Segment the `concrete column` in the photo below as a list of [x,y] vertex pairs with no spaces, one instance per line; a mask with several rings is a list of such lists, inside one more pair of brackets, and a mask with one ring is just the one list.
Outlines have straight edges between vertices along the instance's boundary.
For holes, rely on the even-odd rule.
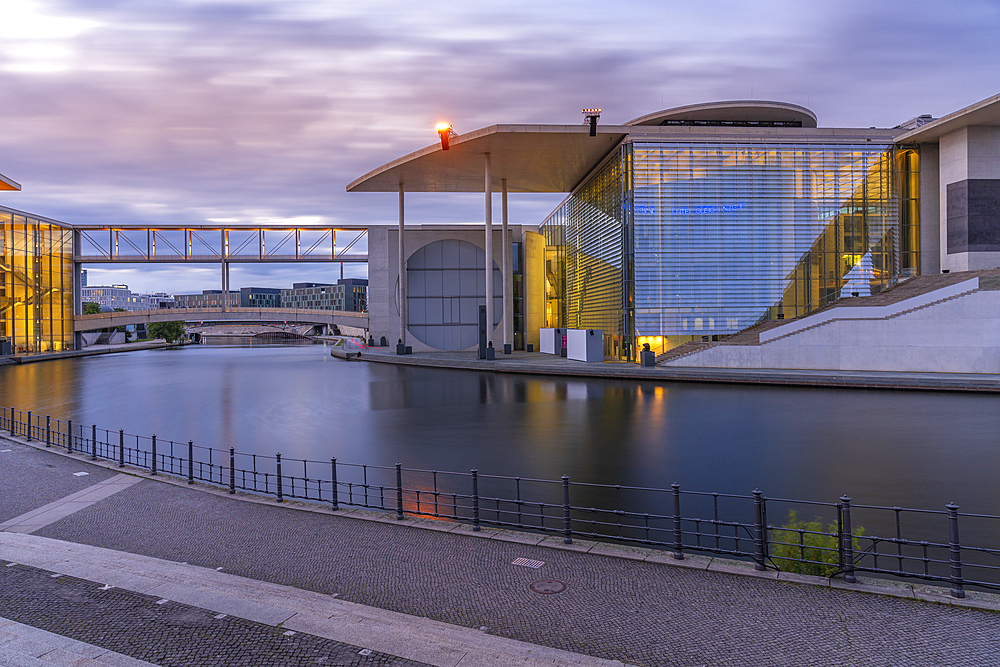
[[[83,314],[81,271],[81,263],[73,261],[73,281],[72,285],[73,293],[73,319],[75,322],[75,317]],[[80,254],[81,250],[81,232],[73,229],[72,236],[73,241],[71,251],[74,256]],[[83,344],[82,332],[76,332],[74,329],[74,350],[82,350]],[[11,337],[13,342],[13,331]]]
[[485,241],[486,267],[486,304],[487,326],[487,348],[492,341],[494,316],[493,309],[493,279],[492,266],[493,262],[492,205],[492,188],[491,155],[486,152],[485,157]]
[[405,263],[404,208],[404,186],[401,182],[399,186],[398,219],[398,257],[399,293],[400,333],[399,338],[405,347],[407,340],[408,308]]
[[503,311],[502,319],[503,325],[503,332],[504,354],[510,354],[513,348],[512,291],[512,260],[511,243],[508,231],[507,180],[502,178],[502,249]]

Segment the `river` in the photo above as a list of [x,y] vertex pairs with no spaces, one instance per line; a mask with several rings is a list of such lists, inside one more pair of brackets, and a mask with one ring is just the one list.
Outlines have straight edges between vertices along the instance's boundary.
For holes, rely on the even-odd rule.
[[194,346],[0,367],[0,404],[61,419],[170,440],[244,452],[326,461],[388,465],[401,462],[408,467],[554,479],[566,474],[576,481],[664,488],[677,481],[684,489],[745,494],[758,487],[768,496],[835,502],[845,492],[855,503],[940,509],[952,500],[968,511],[1000,514],[995,478],[1000,466],[1000,413],[995,396],[957,393],[640,382],[499,374],[338,361],[327,356],[323,346],[264,346],[244,347]]

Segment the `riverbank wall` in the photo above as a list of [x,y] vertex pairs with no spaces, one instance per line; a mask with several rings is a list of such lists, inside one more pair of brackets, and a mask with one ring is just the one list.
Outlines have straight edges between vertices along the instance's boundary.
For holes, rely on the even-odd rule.
[[171,347],[180,347],[180,343],[169,344],[161,340],[159,341],[152,341],[102,346],[91,346],[83,350],[70,351],[35,355],[16,355],[0,358],[0,364],[8,363],[13,364],[23,364],[71,358],[84,357],[152,349],[161,349]]
[[361,360],[369,362],[487,372],[666,382],[693,382],[762,385],[807,386],[864,389],[982,392],[991,393],[1000,392],[1000,374],[986,373],[956,373],[763,369],[744,369],[701,367],[642,367],[636,364],[604,362],[586,363],[538,353],[517,352],[509,356],[499,356],[495,361],[477,360],[472,352],[418,353],[400,356],[391,353],[390,348],[369,348],[363,352]]

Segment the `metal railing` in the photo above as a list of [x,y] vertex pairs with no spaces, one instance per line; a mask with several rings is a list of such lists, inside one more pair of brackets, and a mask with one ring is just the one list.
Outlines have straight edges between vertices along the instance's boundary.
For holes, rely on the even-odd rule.
[[[558,534],[566,544],[582,537],[664,548],[680,561],[691,551],[751,561],[757,570],[781,570],[842,577],[852,583],[859,572],[949,585],[952,597],[964,598],[967,586],[1000,591],[1000,516],[959,512],[953,503],[940,510],[854,505],[847,495],[832,503],[765,497],[758,489],[747,495],[686,491],[674,482],[668,489],[575,482],[567,476],[552,480],[481,474],[476,468],[466,473],[387,466],[287,458],[227,451],[167,440],[77,424],[10,408],[0,410],[0,428],[4,433],[83,455],[149,471],[151,475],[168,475],[227,488],[232,495],[238,491],[327,504],[335,511],[346,505],[392,512],[400,521],[409,516],[470,522],[475,532],[487,525]],[[767,519],[777,511],[790,519],[783,525],[772,525]],[[959,523],[976,538],[963,544],[959,535]],[[798,511],[811,511],[817,520],[803,522],[796,519]]]

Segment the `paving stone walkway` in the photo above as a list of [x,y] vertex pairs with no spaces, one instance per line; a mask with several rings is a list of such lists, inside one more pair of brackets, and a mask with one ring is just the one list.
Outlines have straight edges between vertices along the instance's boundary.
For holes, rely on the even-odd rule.
[[[0,563],[0,616],[33,627],[159,665],[230,665],[235,666],[276,665],[328,665],[422,667],[421,663],[298,632],[160,598],[18,564]],[[52,664],[50,650],[38,657],[38,664]],[[0,654],[13,652],[16,647],[0,643]]]
[[[695,558],[685,567],[640,560],[581,552],[594,546],[583,542],[564,549],[542,545],[543,536],[484,530],[484,536],[472,537],[466,528],[437,522],[436,530],[326,511],[307,511],[260,500],[249,501],[147,478],[34,532],[36,536],[159,558],[305,591],[372,608],[411,615],[414,628],[432,621],[502,639],[637,665],[1000,665],[1000,613],[949,606],[945,596],[937,603],[704,570]],[[0,489],[33,470],[48,470],[53,484],[66,478],[67,494],[80,489],[72,473],[89,470],[97,482],[102,470],[85,462],[16,444],[0,458]],[[565,590],[551,595],[529,587],[541,580],[565,583]],[[537,569],[512,564],[518,557],[543,562]],[[13,509],[0,500],[0,520],[10,520]],[[378,624],[361,624],[356,630],[379,633]],[[404,643],[393,655],[413,659]],[[53,501],[47,491],[35,503],[37,507]]]

